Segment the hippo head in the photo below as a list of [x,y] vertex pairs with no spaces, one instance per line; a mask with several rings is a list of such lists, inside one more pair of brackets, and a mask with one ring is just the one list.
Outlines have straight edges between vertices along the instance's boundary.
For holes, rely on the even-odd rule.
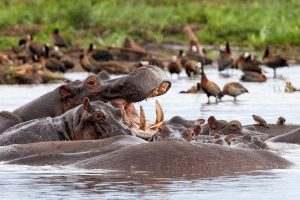
[[202,129],[201,135],[209,135],[213,136],[217,133],[220,133],[224,135],[235,134],[242,134],[242,125],[239,121],[235,120],[228,122],[224,120],[217,120],[214,116],[210,116],[207,121],[209,122],[203,126]]
[[110,79],[109,75],[105,72],[101,72],[97,75],[91,75],[84,81],[75,81],[65,85],[60,86],[58,90],[61,98],[63,110],[64,112],[80,104],[85,97],[87,97],[92,101],[99,100],[105,102],[110,102],[114,106],[122,109],[125,115],[123,119],[125,124],[131,127],[140,127],[140,120],[134,107],[133,103],[141,101],[151,97],[159,96],[167,92],[171,86],[170,80],[169,82],[163,70],[157,67],[149,65],[139,68],[134,72],[126,76],[120,77],[121,78]]
[[201,126],[205,121],[202,119],[194,121],[191,125],[189,120],[180,119],[179,121],[176,117],[171,119],[158,128],[157,132],[148,140],[152,142],[159,141],[181,140],[190,141],[197,140],[198,133],[199,135],[201,131]]
[[65,126],[67,122],[69,127],[65,130],[74,130],[69,133],[71,140],[79,140],[100,139],[118,135],[133,135],[132,131],[128,128],[122,123],[123,113],[121,109],[115,108],[112,106],[103,102],[99,101],[90,102],[89,98],[84,98],[83,104],[76,109],[72,115],[76,116],[65,120]]
[[113,101],[122,102],[122,107],[130,107],[130,103],[139,102],[148,98],[158,96],[163,94],[167,92],[172,84],[168,81],[165,72],[159,68],[154,66],[149,65],[144,67],[139,68],[134,72],[128,75],[119,78],[111,79],[106,72],[101,72],[97,75],[92,75],[87,78],[83,81],[74,81],[67,84],[63,85],[58,88],[59,95],[61,99],[63,112],[64,112],[78,105],[83,101],[84,97],[88,97],[91,101],[95,101],[99,100],[104,102]]

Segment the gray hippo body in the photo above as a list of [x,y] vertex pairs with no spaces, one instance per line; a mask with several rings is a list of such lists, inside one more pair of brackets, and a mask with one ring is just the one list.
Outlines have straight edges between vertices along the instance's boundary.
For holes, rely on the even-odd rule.
[[122,111],[112,106],[100,101],[90,102],[88,98],[85,98],[82,105],[80,105],[68,111],[62,115],[52,118],[49,117],[45,118],[31,120],[14,126],[4,132],[0,136],[0,145],[23,144],[47,141],[60,141],[77,140],[96,139],[100,139],[117,135],[133,135],[132,131],[122,123]]
[[195,144],[184,141],[165,141],[150,143],[138,138],[130,136],[116,136],[100,140],[73,141],[61,142],[45,142],[29,144],[19,144],[0,147],[0,160],[10,164],[48,165],[56,164],[89,169],[101,169],[139,171],[148,171],[153,173],[157,176],[164,177],[195,175],[202,177],[216,176],[232,174],[238,172],[276,168],[285,168],[293,165],[290,162],[270,152],[262,150],[239,149],[213,144]]
[[[111,79],[106,72],[101,72],[97,75],[91,75],[83,81],[74,81],[67,84],[63,85],[15,110],[7,117],[7,111],[0,113],[0,133],[4,131],[13,125],[23,122],[38,118],[58,116],[75,107],[81,104],[82,100],[87,97],[92,101],[99,100],[105,102],[111,101],[115,99],[123,99],[126,103],[138,102],[150,97],[161,95],[168,91],[171,84],[162,70],[154,66],[146,66],[138,69],[134,72],[126,76],[118,78]],[[20,119],[18,122],[14,116],[18,117]]]

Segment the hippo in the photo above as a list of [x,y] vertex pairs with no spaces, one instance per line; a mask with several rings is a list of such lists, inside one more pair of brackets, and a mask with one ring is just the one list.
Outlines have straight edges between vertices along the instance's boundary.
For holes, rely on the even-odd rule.
[[263,139],[268,141],[277,142],[291,143],[296,144],[300,144],[300,139],[299,135],[300,129],[300,125],[294,124],[281,124],[283,125],[277,124],[267,124],[269,128],[258,125],[254,124],[256,125],[248,125],[244,127],[246,130],[255,132],[259,133],[264,136]]
[[196,120],[193,122],[184,119],[178,116],[175,116],[159,127],[157,131],[148,141],[154,142],[159,141],[185,141],[183,140],[190,141],[195,141],[200,133],[201,131],[201,126],[205,121],[204,119],[200,119]]
[[152,174],[158,177],[178,177],[187,176],[208,177],[233,174],[239,172],[277,168],[287,168],[293,164],[273,153],[264,150],[242,149],[237,149],[219,145],[191,143],[186,141],[169,141],[147,142],[136,137],[124,135],[120,135],[100,140],[63,141],[54,141],[26,144],[18,144],[0,147],[0,161],[5,161],[6,164],[46,165],[61,165],[89,169],[101,169],[134,171],[148,171]]
[[101,101],[96,101],[90,102],[89,98],[85,97],[83,101],[83,104],[76,107],[59,116],[53,118],[49,117],[30,120],[26,122],[18,124],[8,129],[0,135],[0,146],[15,144],[23,144],[47,141],[59,141],[82,140],[100,139],[118,135],[133,135],[132,131],[128,128],[122,122],[123,113],[122,110],[114,107]]
[[[209,143],[221,145],[241,148],[264,149],[268,149],[268,147],[264,141],[260,139],[258,135],[243,131],[242,125],[239,121],[235,120],[228,122],[222,120],[218,120],[213,116],[209,117],[207,124],[204,124],[205,120],[203,119],[191,120],[187,120],[179,116],[175,116],[169,120],[159,127],[157,131],[148,141],[152,142],[161,141],[190,141],[198,143]],[[209,133],[204,132],[202,128],[208,129]]]
[[107,102],[115,100],[123,100],[123,105],[129,105],[132,103],[141,101],[147,98],[161,95],[167,92],[172,84],[168,81],[165,73],[160,68],[149,65],[138,69],[130,74],[122,77],[111,79],[106,72],[101,72],[97,75],[92,75],[88,77],[83,81],[74,81],[64,85],[60,86],[52,91],[47,93],[23,106],[19,107],[10,114],[8,119],[5,115],[0,113],[0,133],[4,131],[12,125],[18,124],[20,121],[14,120],[12,116],[16,116],[24,122],[33,119],[47,117],[54,117],[60,115],[73,108],[79,105],[86,96],[92,101],[101,100],[99,101]]

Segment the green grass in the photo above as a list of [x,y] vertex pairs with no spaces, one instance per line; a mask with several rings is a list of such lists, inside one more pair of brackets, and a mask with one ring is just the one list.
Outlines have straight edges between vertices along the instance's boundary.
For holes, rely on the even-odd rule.
[[[204,0],[200,1],[192,0],[179,0],[175,1],[171,0],[104,0],[100,1],[94,0],[57,0],[53,1],[45,0],[5,0],[0,2],[0,33],[1,37],[0,44],[0,49],[8,48],[16,42],[21,35],[13,37],[3,37],[3,30],[7,30],[16,25],[26,25],[29,27],[34,24],[44,25],[42,29],[39,33],[35,35],[35,40],[44,43],[51,43],[49,36],[54,28],[58,27],[66,38],[74,44],[85,45],[90,42],[95,42],[101,45],[107,45],[114,44],[118,46],[121,45],[125,37],[130,36],[140,42],[187,41],[182,31],[176,34],[168,34],[167,30],[173,27],[180,27],[188,23],[198,23],[202,27],[196,33],[201,43],[208,44],[219,44],[225,41],[231,41],[234,45],[238,45],[261,48],[267,45],[286,45],[295,46],[300,44],[300,1],[296,0],[260,0],[254,1],[240,0],[229,0],[225,1],[217,0]],[[104,27],[106,31],[101,37],[96,37],[88,31],[94,27]]]

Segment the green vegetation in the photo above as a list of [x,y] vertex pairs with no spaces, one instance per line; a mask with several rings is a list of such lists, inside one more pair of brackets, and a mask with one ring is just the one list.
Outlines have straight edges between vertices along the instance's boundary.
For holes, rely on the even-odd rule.
[[[20,31],[13,32],[13,26],[20,25],[27,27],[27,31],[35,33],[35,40],[43,43],[50,42],[49,36],[53,29],[58,27],[66,38],[74,44],[85,45],[92,41],[102,45],[115,44],[120,46],[126,36],[131,36],[139,42],[186,41],[182,28],[185,24],[192,23],[199,24],[201,28],[196,32],[200,42],[206,44],[220,44],[227,40],[236,45],[256,47],[263,47],[268,44],[277,45],[290,45],[295,46],[300,44],[300,0],[294,0],[248,0],[227,0],[223,1],[217,0],[204,0],[200,1],[192,0],[124,0],[57,0],[53,1],[45,0],[2,0],[0,4],[0,33],[1,37],[0,44],[1,49],[9,47],[16,44],[19,38],[23,36],[24,32]],[[94,33],[105,31],[101,36],[96,37]],[[2,35],[11,35],[6,37]]]

